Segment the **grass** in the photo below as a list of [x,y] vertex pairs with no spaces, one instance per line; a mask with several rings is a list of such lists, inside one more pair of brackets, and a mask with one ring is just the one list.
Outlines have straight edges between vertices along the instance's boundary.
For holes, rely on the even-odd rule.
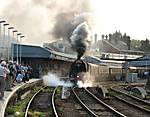
[[32,87],[31,93],[28,94],[25,99],[22,100],[17,102],[17,104],[13,106],[7,106],[6,111],[7,115],[15,115],[15,117],[24,117],[24,111],[26,107],[26,106],[28,103],[30,99],[34,94],[35,93],[42,87],[34,87],[33,89]]
[[62,87],[58,87],[56,91],[55,98],[55,99],[59,99],[61,97]]
[[49,109],[48,112],[40,112],[29,110],[28,116],[29,115],[31,117],[48,117],[52,116],[53,112],[52,109]]
[[[40,89],[42,88],[40,87],[34,87],[31,89],[31,93],[27,94],[27,95],[24,99],[17,102],[16,105],[12,106],[8,106],[6,109],[6,115],[12,115],[14,117],[24,117],[25,111],[24,113],[26,106],[33,95]],[[53,113],[53,112],[51,108],[47,111],[49,112],[43,113],[45,112],[40,112],[29,110],[29,113],[28,114],[32,117],[49,117],[51,115],[52,117]],[[59,87],[56,92],[56,97],[54,98],[60,98],[61,91],[61,87]],[[48,88],[41,90],[44,92],[53,92],[53,88],[49,88],[48,86]],[[62,111],[62,110],[63,109],[59,110]]]

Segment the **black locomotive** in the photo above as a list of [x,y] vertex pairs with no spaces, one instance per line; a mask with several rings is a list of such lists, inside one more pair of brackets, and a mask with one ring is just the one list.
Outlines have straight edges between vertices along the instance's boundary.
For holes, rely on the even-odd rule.
[[80,74],[83,73],[84,73],[88,71],[88,63],[87,63],[80,59],[78,59],[74,61],[71,66],[69,74],[70,81],[74,83],[75,87],[77,84],[77,83],[79,80],[83,82],[84,84],[83,78],[82,80],[83,75]]

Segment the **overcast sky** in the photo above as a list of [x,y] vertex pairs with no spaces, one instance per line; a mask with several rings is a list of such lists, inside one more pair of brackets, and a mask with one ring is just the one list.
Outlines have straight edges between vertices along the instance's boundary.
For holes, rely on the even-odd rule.
[[[127,34],[131,36],[131,38],[142,39],[149,38],[150,40],[150,13],[149,15],[150,7],[150,0],[91,0],[94,2],[92,2],[95,6],[97,16],[99,25],[98,26],[100,33],[108,33],[116,31],[114,30],[119,30],[124,33],[126,32]],[[95,2],[96,4],[93,3]]]
[[[92,5],[94,12],[95,10],[96,22],[96,32],[98,32],[100,36],[102,34],[107,34],[115,32],[116,30],[120,31],[119,30],[123,33],[127,33],[127,35],[131,36],[132,39],[137,39],[142,40],[147,38],[150,39],[150,13],[149,15],[150,7],[150,0],[91,0],[91,7]],[[0,15],[3,9],[6,9],[6,5],[12,0],[0,0]],[[20,31],[26,32],[24,33],[30,37],[26,31],[22,31],[24,30],[20,28],[22,27],[18,27]],[[46,13],[44,9],[43,12],[43,17],[46,17]],[[9,21],[14,24],[11,25],[17,25],[17,22]],[[38,12],[34,9],[32,12],[33,14],[35,10],[37,14]],[[7,13],[5,13],[6,17],[7,19]],[[51,0],[46,0],[49,1],[53,1]],[[30,0],[26,0],[24,1],[28,1]],[[37,21],[41,21],[40,19]],[[29,39],[29,43],[31,43]],[[0,18],[2,19],[1,15]],[[23,1],[21,0],[20,0],[21,2]],[[64,0],[60,0],[62,1]]]

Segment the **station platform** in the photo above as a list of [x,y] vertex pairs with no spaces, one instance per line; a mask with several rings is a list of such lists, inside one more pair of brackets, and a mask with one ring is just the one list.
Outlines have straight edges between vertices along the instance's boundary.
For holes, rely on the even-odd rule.
[[4,117],[5,111],[5,110],[10,99],[16,91],[27,84],[29,84],[35,82],[39,80],[42,80],[40,79],[31,79],[27,82],[25,83],[21,82],[23,83],[18,83],[14,84],[17,85],[11,88],[13,90],[11,91],[5,91],[4,96],[2,100],[0,100],[0,117]]

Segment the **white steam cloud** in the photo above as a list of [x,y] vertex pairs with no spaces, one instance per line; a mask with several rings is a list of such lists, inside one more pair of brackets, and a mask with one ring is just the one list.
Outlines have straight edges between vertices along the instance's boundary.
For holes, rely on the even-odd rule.
[[79,88],[86,87],[84,88],[88,87],[92,87],[92,83],[83,83],[82,81],[78,81],[77,84]]
[[49,86],[55,86],[53,87],[59,86],[72,87],[73,85],[71,82],[67,81],[67,82],[60,80],[60,78],[55,74],[53,74],[49,72],[47,75],[43,76],[43,79],[44,85]]
[[92,76],[91,76],[89,72],[84,73],[86,72],[82,72],[78,74],[81,78],[82,76],[82,82],[81,80],[77,82],[78,87],[81,87],[79,88],[84,87],[92,87],[95,80],[96,79]]
[[[64,81],[60,79],[57,75],[49,72],[48,74],[42,77],[43,81],[45,86],[50,86],[54,87],[59,86],[69,87],[73,87],[75,85],[69,81]],[[94,78],[89,74],[91,73],[86,73],[83,72],[78,74],[81,78],[82,76],[82,81],[78,81],[77,84],[77,85],[79,88],[84,87],[92,87],[94,82]]]

